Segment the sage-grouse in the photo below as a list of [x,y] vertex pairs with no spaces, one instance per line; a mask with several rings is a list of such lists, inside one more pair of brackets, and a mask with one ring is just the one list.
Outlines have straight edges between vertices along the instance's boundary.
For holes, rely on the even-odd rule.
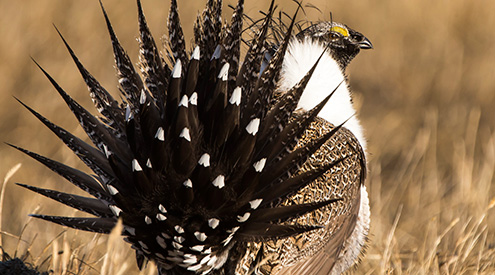
[[[106,13],[102,8],[113,47],[122,103],[113,98],[83,66],[67,43],[62,39],[87,85],[92,99],[101,117],[94,116],[71,98],[46,71],[40,68],[70,108],[91,140],[91,145],[56,125],[23,103],[25,107],[58,136],[95,174],[90,175],[22,148],[14,147],[37,160],[92,196],[83,197],[21,184],[29,189],[97,217],[84,218],[32,215],[36,217],[72,228],[108,234],[120,218],[125,226],[122,234],[135,250],[139,268],[149,259],[156,263],[160,274],[321,274],[343,272],[356,262],[366,241],[369,227],[368,197],[364,184],[366,173],[365,140],[352,104],[344,70],[353,57],[362,49],[372,48],[371,42],[361,34],[344,25],[332,22],[316,23],[304,29],[293,19],[287,26],[273,19],[275,9],[273,1],[262,21],[250,25],[255,34],[247,42],[247,53],[241,58],[241,36],[246,18],[243,14],[243,0],[237,2],[230,25],[221,21],[222,0],[208,0],[194,27],[194,45],[186,45],[178,14],[177,1],[172,0],[168,22],[169,33],[165,51],[160,53],[150,32],[138,0],[138,13],[141,74],[137,72],[118,40]],[[294,35],[296,25],[300,31]]]

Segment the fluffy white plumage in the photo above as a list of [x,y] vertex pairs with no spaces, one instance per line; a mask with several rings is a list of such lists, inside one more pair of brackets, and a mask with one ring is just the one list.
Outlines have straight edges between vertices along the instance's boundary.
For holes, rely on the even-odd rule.
[[[344,126],[352,132],[359,141],[365,152],[366,150],[366,142],[361,125],[355,114],[356,112],[352,104],[350,92],[345,80],[345,76],[338,64],[328,52],[324,54],[310,80],[299,102],[298,107],[308,110],[317,105],[341,83],[342,83],[335,93],[318,115],[336,126],[349,119]],[[287,53],[285,56],[282,71],[282,76],[280,87],[282,91],[288,90],[301,80],[314,65],[318,59],[325,50],[325,46],[321,43],[310,38],[306,38],[302,40],[294,39],[290,42]]]

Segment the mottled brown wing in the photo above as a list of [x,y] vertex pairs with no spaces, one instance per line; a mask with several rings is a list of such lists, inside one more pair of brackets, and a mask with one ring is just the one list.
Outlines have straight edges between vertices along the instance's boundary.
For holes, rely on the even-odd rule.
[[325,275],[330,274],[335,265],[338,261],[341,254],[344,248],[343,243],[349,238],[355,227],[359,209],[360,194],[358,193],[352,205],[352,208],[349,215],[345,215],[346,218],[340,228],[334,231],[331,235],[323,249],[314,255],[306,258],[291,266],[281,268],[276,274],[319,275]]
[[[360,189],[364,182],[366,173],[366,164],[365,155],[359,142],[351,132],[343,127],[314,154],[305,164],[299,173],[322,166],[331,162],[342,160],[340,163],[284,203],[285,205],[298,204],[340,198],[341,201],[302,216],[288,222],[294,224],[325,226],[324,228],[287,238],[264,243],[263,247],[264,259],[259,270],[264,274],[329,274],[337,261],[346,241],[354,230],[360,206]],[[317,138],[332,130],[335,126],[323,119],[318,118],[307,130],[303,139],[299,142],[298,146],[302,146],[308,142]]]

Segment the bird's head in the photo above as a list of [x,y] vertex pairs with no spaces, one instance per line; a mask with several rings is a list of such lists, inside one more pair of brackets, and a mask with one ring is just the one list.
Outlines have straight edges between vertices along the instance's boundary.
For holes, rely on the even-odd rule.
[[299,39],[305,39],[310,38],[328,44],[330,53],[337,61],[342,68],[345,69],[352,59],[359,53],[361,49],[372,49],[373,46],[369,39],[359,32],[352,29],[341,23],[325,21],[314,24],[300,32],[296,37]]

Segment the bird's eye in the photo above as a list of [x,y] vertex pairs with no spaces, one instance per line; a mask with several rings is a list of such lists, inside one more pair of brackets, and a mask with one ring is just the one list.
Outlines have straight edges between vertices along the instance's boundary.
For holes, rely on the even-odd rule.
[[333,39],[341,38],[340,37],[341,35],[340,34],[335,32],[331,32],[330,34],[330,38]]
[[352,40],[358,42],[362,41],[363,40],[363,36],[358,34],[354,34],[353,36],[352,34]]

